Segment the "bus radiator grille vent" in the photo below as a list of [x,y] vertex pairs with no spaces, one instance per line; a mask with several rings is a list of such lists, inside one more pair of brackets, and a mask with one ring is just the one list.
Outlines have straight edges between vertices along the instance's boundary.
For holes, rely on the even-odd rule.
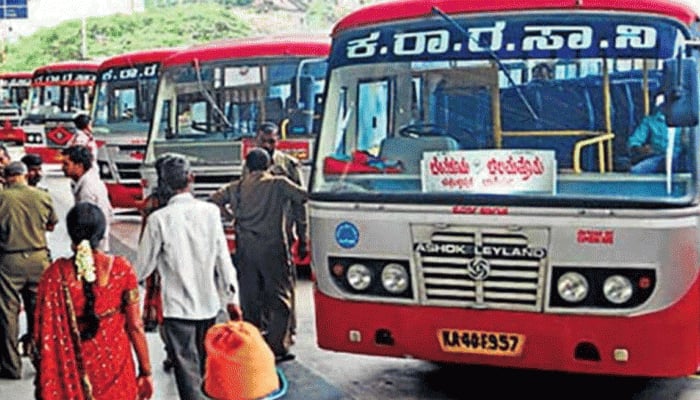
[[141,162],[116,162],[115,164],[118,173],[121,180],[130,180],[139,181],[141,178],[140,168]]
[[526,234],[494,231],[473,231],[471,232],[433,232],[428,242],[417,243],[414,247],[422,276],[423,293],[426,304],[446,306],[537,311],[541,309],[543,295],[544,267],[546,263],[546,249],[542,248],[532,247]]

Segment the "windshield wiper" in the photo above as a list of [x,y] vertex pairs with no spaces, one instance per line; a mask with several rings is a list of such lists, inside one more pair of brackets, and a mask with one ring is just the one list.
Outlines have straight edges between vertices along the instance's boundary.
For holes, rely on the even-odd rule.
[[200,91],[204,96],[214,110],[224,122],[228,128],[234,128],[233,124],[231,123],[221,109],[219,108],[210,92],[206,88],[203,83],[201,75],[201,70],[198,59],[194,58],[193,62]]
[[[515,82],[506,67],[495,52],[489,48],[486,48],[487,52],[496,63],[501,71],[503,71],[510,84],[513,86],[520,99],[536,122],[540,119],[531,105],[527,100],[520,89]],[[434,5],[431,10],[456,28],[466,37],[470,40],[475,42],[477,45],[482,46],[469,32],[460,25],[451,17]]]

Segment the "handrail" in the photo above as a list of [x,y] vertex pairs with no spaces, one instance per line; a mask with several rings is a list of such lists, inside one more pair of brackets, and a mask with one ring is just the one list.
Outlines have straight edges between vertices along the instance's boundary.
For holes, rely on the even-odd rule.
[[287,136],[287,127],[289,123],[289,118],[285,118],[281,123],[280,128],[280,135],[282,140],[285,140]]
[[573,154],[573,168],[575,173],[578,174],[582,173],[581,166],[581,151],[583,147],[594,144],[598,144],[598,159],[600,172],[602,173],[606,172],[606,165],[605,150],[603,143],[607,141],[611,141],[615,137],[614,133],[609,133],[601,135],[595,137],[579,141],[575,144]]
[[520,137],[539,136],[543,137],[552,136],[579,136],[600,135],[607,134],[607,132],[600,131],[580,130],[559,130],[555,131],[503,131],[501,134],[506,137]]
[[[609,69],[607,60],[603,59],[603,96],[605,124],[607,134],[612,134],[611,96],[610,79]],[[613,152],[612,139],[608,143],[607,163],[610,170],[613,168]],[[600,172],[606,172],[602,168]]]

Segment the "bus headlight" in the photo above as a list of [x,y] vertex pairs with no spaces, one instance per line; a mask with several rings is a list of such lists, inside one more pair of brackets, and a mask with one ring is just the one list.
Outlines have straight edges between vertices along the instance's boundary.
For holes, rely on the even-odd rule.
[[370,269],[366,266],[362,264],[357,263],[349,266],[346,273],[346,278],[350,286],[355,290],[362,291],[368,288],[372,282],[372,278]]
[[557,286],[558,293],[561,298],[568,302],[574,303],[582,301],[588,295],[589,287],[588,283],[584,276],[576,272],[567,272],[558,279]]
[[383,269],[381,273],[381,281],[384,289],[393,294],[398,294],[404,291],[408,288],[409,284],[408,272],[406,270],[402,265],[395,263],[388,263]]
[[633,292],[632,283],[628,278],[621,275],[612,275],[605,280],[603,287],[603,292],[606,299],[612,303],[617,304],[622,304],[628,301],[632,296]]
[[112,174],[109,166],[106,162],[102,161],[98,161],[99,170],[100,178],[103,179],[112,179]]

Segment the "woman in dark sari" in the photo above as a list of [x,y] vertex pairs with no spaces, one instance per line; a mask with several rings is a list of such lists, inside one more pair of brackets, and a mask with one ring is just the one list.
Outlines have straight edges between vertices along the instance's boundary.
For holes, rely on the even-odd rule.
[[[161,280],[158,272],[154,271],[145,281],[145,288],[143,308],[143,318],[146,331],[150,332],[158,330],[162,340],[165,342],[165,337],[162,330],[163,322],[163,308],[161,292]],[[176,193],[166,185],[161,178],[162,174],[162,166],[167,156],[157,158],[155,165],[158,179],[157,185],[149,195],[144,200],[140,208],[142,218],[141,223],[141,235],[145,227],[148,216],[155,211],[165,206],[171,197]],[[174,366],[173,357],[169,354],[167,345],[165,347],[166,357],[163,363],[164,371],[169,372]]]
[[[35,392],[38,399],[49,400],[70,399],[123,400],[149,399],[153,393],[153,383],[146,339],[140,314],[136,276],[132,266],[125,258],[107,254],[95,249],[104,234],[106,222],[102,211],[93,204],[80,201],[67,213],[66,222],[74,253],[73,257],[56,259],[43,274],[39,284],[35,316],[36,326],[33,337],[35,348],[34,362],[36,367]],[[139,374],[135,370],[132,348],[139,365]]]

